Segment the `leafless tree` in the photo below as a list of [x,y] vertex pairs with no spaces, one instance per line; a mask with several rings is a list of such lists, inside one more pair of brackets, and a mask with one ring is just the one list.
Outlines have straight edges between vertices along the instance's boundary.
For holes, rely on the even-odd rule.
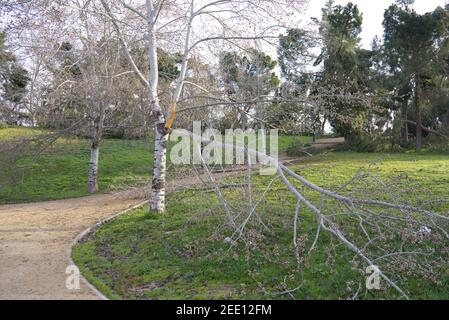
[[[175,118],[177,104],[182,96],[190,58],[195,51],[202,50],[214,43],[225,43],[240,47],[244,41],[272,41],[277,38],[280,29],[286,26],[285,22],[302,8],[303,1],[271,1],[267,0],[237,1],[222,0],[214,1],[155,1],[147,0],[145,4],[122,1],[116,1],[111,4],[106,1],[101,0],[105,15],[113,25],[117,36],[120,40],[130,65],[144,87],[148,88],[148,92],[152,115],[155,119],[155,153],[153,167],[153,175],[151,201],[151,210],[161,212],[165,211],[165,204],[166,156],[169,133]],[[160,104],[158,94],[158,69],[157,46],[166,47],[173,46],[182,53],[182,61],[180,65],[180,74],[170,95],[171,99],[170,106],[165,114]],[[129,25],[125,23],[123,9],[127,10],[145,22],[146,30],[143,36],[147,44],[150,70],[149,78],[138,68],[130,53],[128,34],[130,30]],[[182,44],[181,48],[176,42]]]
[[[132,71],[124,64],[122,51],[119,43],[113,35],[112,25],[104,19],[101,12],[89,9],[89,1],[41,1],[18,3],[10,2],[10,15],[13,19],[10,28],[12,43],[33,71],[25,103],[33,124],[48,126],[53,129],[63,127],[65,133],[68,125],[72,132],[89,138],[91,142],[91,157],[89,165],[87,190],[91,193],[98,191],[98,172],[100,149],[105,123],[109,123],[119,109],[122,114],[126,114],[122,123],[116,123],[116,127],[130,125],[128,120],[132,118],[136,127],[145,123],[144,110],[136,110],[136,106],[140,107],[146,99],[141,97],[141,90],[132,88],[134,81]],[[136,118],[143,121],[135,121]]]

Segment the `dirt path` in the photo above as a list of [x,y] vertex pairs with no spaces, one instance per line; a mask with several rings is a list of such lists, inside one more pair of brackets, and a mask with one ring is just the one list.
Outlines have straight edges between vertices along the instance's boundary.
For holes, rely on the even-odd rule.
[[88,227],[102,219],[139,203],[141,199],[130,197],[129,193],[105,194],[73,199],[24,204],[0,206],[0,299],[99,299],[82,281],[80,290],[68,290],[64,284],[68,276],[65,272],[68,265],[67,254],[67,248],[72,239]]
[[329,148],[335,147],[337,145],[342,144],[345,142],[344,138],[325,138],[323,139],[318,139],[316,143],[312,143],[312,145],[318,148],[324,149]]
[[[0,299],[98,299],[99,297],[82,282],[79,290],[67,290],[65,283],[68,276],[65,272],[68,265],[67,248],[75,237],[90,226],[101,220],[134,206],[141,202],[144,197],[143,193],[135,191],[128,191],[118,193],[97,195],[79,198],[33,203],[0,206]],[[178,180],[175,187],[172,181],[168,183],[167,189],[172,191],[181,186],[186,187],[201,184],[201,180],[197,177],[191,177],[184,182]],[[339,141],[326,141],[321,145],[325,148],[339,143]]]

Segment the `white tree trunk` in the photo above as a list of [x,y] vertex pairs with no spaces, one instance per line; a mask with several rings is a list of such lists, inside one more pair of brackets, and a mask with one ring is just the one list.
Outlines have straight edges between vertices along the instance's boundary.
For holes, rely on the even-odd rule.
[[158,86],[159,77],[157,49],[154,31],[157,8],[155,9],[151,0],[146,0],[147,10],[148,55],[150,70],[148,85],[149,100],[151,105],[152,115],[156,118],[155,133],[155,143],[154,152],[153,171],[152,186],[150,204],[150,210],[161,213],[165,211],[166,173],[166,161],[167,147],[169,132],[165,127],[165,118],[159,103],[158,94],[157,90]]
[[104,109],[104,105],[100,103],[99,110],[99,116],[94,120],[92,125],[91,156],[89,164],[88,179],[88,192],[93,193],[98,192],[98,173],[99,161],[100,143],[102,138],[102,134],[105,115]]
[[166,182],[166,161],[167,147],[169,135],[167,130],[165,128],[165,122],[161,122],[156,125],[155,132],[154,160],[153,165],[153,174],[151,196],[150,207],[151,211],[153,211],[161,213],[165,211],[165,204]]
[[[113,15],[109,6],[106,0],[100,0],[118,36],[123,48],[128,61],[141,82],[148,90],[148,95],[151,113],[156,120],[155,131],[155,140],[152,187],[150,203],[150,210],[161,213],[165,211],[165,197],[166,171],[167,167],[166,163],[167,147],[171,123],[172,123],[177,101],[181,94],[183,82],[185,77],[190,49],[190,40],[191,26],[194,15],[194,1],[191,0],[190,14],[186,36],[183,59],[181,66],[180,74],[177,81],[177,86],[173,98],[171,111],[168,115],[169,122],[166,124],[166,119],[160,106],[158,96],[158,84],[159,76],[157,50],[155,32],[155,26],[158,15],[164,3],[164,0],[153,1],[151,0],[146,0],[146,6],[147,10],[146,15],[140,14],[138,15],[146,20],[147,25],[148,57],[149,65],[150,69],[148,81],[135,63],[131,55],[128,47],[116,19]],[[130,6],[125,5],[125,7],[135,12],[138,12]],[[202,7],[206,9],[209,5]]]
[[89,193],[93,193],[98,192],[98,174],[99,152],[99,146],[97,143],[93,143],[91,147],[91,157],[89,165],[88,180],[88,191]]
[[184,45],[184,51],[180,73],[178,77],[175,91],[172,103],[172,108],[167,115],[167,121],[166,121],[159,104],[157,93],[158,74],[157,53],[154,34],[154,16],[150,13],[154,12],[151,1],[147,0],[147,8],[149,13],[148,18],[149,48],[150,76],[149,83],[149,95],[150,99],[153,103],[153,113],[158,119],[155,130],[155,141],[153,169],[153,175],[150,208],[153,211],[161,213],[165,211],[166,175],[166,171],[167,167],[166,162],[167,147],[170,129],[176,110],[176,104],[180,97],[187,69],[192,21],[194,16],[194,1],[191,2],[190,15],[186,35],[186,39]]

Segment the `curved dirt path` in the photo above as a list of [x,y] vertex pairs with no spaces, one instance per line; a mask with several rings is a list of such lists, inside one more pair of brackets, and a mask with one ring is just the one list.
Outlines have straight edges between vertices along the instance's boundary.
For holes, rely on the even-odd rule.
[[125,192],[120,193],[97,195],[79,198],[44,202],[0,206],[0,299],[98,299],[100,298],[81,281],[79,290],[67,290],[65,283],[68,276],[65,272],[68,265],[67,249],[72,240],[81,232],[93,224],[114,214],[138,204],[142,199]]
[[[89,227],[102,220],[141,203],[144,198],[144,193],[136,190],[131,190],[112,194],[105,194],[69,199],[36,203],[5,205],[0,206],[0,300],[5,299],[96,299],[100,298],[81,280],[79,290],[70,290],[66,288],[66,280],[69,275],[65,273],[69,263],[67,253],[68,247],[76,236]],[[189,177],[167,182],[167,191],[171,192],[201,185],[201,177]],[[341,139],[324,139],[317,142],[317,147],[325,149],[342,143]],[[294,158],[280,159],[288,163]],[[214,173],[216,177],[227,174]],[[228,174],[239,174],[237,170]]]

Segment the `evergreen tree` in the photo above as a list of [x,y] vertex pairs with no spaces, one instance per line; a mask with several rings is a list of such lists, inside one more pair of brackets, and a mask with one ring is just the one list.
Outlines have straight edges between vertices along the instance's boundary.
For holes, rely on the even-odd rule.
[[239,115],[239,120],[241,128],[247,128],[250,113],[255,110],[256,118],[266,118],[266,111],[262,103],[259,105],[257,100],[262,100],[261,97],[268,96],[273,93],[280,83],[280,81],[274,71],[277,64],[269,55],[254,49],[250,51],[245,55],[241,55],[236,52],[226,52],[221,55],[220,62],[220,72],[223,86],[228,97],[232,101],[236,102],[236,110]]
[[[392,5],[385,11],[383,24],[384,28],[384,51],[391,73],[397,80],[396,86],[404,97],[413,96],[414,118],[416,125],[416,149],[420,150],[422,146],[423,126],[423,110],[429,97],[429,93],[432,86],[432,78],[436,77],[435,71],[441,68],[447,58],[448,34],[448,13],[446,9],[438,8],[432,12],[421,15],[411,8],[412,1],[400,1]],[[404,115],[404,122],[408,121],[408,115]],[[403,112],[407,114],[406,105]]]
[[22,112],[20,108],[20,104],[26,91],[26,88],[29,81],[28,72],[18,64],[17,60],[14,54],[10,53],[7,49],[6,44],[6,34],[0,31],[0,90],[1,96],[5,101],[0,101],[0,121],[3,117],[8,123],[17,124],[20,118],[28,116]]

